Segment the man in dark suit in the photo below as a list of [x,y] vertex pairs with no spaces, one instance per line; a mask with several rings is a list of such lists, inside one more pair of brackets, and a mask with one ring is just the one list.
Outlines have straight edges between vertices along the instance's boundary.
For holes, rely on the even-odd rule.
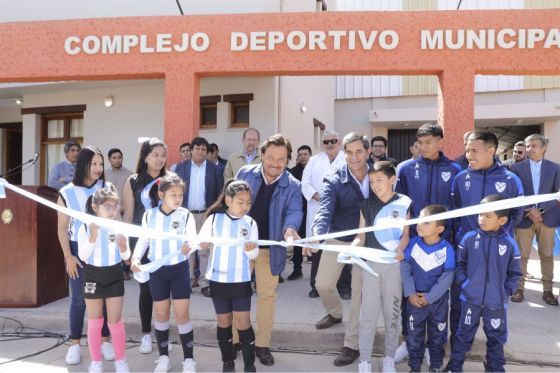
[[[194,216],[198,233],[204,221],[206,216],[206,211],[218,198],[223,188],[224,183],[223,174],[223,169],[218,167],[214,162],[207,162],[207,156],[209,145],[208,141],[202,137],[195,137],[191,143],[191,147],[192,159],[178,163],[175,172],[184,180],[186,185],[182,206],[188,209]],[[196,252],[195,265],[191,273],[194,275],[192,287],[197,287],[200,281],[201,293],[209,298],[210,295],[208,282],[204,275],[200,276],[200,270],[205,271],[207,267],[208,255],[208,251],[205,250]]]
[[217,165],[223,175],[223,172],[228,161],[224,159],[219,156],[219,149],[217,144],[215,143],[210,143],[208,147],[208,151],[207,158],[208,161]]
[[[558,298],[553,295],[553,285],[554,263],[553,259],[554,237],[555,231],[560,223],[560,210],[557,205],[557,201],[549,201],[525,209],[525,214],[523,219],[518,225],[515,231],[515,235],[521,252],[521,267],[523,275],[518,285],[518,289],[510,299],[514,302],[522,302],[524,298],[525,277],[527,273],[527,264],[531,251],[533,239],[536,235],[541,268],[543,287],[543,299],[547,305],[558,306]],[[560,188],[560,165],[544,158],[548,143],[548,139],[544,135],[534,134],[527,137],[525,141],[527,156],[526,160],[513,164],[511,170],[521,179],[525,195],[537,195],[557,192]]]

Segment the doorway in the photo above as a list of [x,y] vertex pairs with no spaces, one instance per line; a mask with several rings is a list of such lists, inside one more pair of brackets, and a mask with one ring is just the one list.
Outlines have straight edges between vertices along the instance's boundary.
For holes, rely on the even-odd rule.
[[18,169],[22,162],[22,123],[9,123],[7,124],[0,124],[0,143],[2,145],[0,153],[0,174],[10,183],[16,185],[21,185],[22,178],[21,173],[22,169]]

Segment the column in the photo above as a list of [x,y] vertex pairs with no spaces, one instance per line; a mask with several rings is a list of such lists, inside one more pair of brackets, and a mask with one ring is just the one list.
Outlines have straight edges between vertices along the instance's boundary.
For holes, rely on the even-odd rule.
[[446,156],[452,159],[464,154],[463,134],[474,129],[474,84],[475,76],[474,72],[464,69],[450,69],[442,72],[438,75],[438,122],[444,129],[444,152]]
[[188,142],[198,135],[200,118],[199,92],[200,78],[192,71],[173,71],[165,73],[165,87],[164,140],[169,148],[167,165],[170,165],[179,161],[178,150],[181,143]]

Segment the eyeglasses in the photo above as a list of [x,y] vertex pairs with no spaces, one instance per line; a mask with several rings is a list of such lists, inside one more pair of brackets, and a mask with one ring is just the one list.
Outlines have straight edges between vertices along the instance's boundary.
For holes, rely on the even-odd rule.
[[519,154],[520,155],[524,153],[523,151],[516,151],[512,152],[515,154]]
[[333,145],[338,143],[338,139],[332,139],[328,140],[323,140],[323,144],[326,145],[332,144]]
[[377,144],[376,144],[371,147],[378,148],[385,148],[385,145]]
[[117,211],[119,208],[119,204],[113,205],[109,205],[101,204],[100,207],[107,211]]

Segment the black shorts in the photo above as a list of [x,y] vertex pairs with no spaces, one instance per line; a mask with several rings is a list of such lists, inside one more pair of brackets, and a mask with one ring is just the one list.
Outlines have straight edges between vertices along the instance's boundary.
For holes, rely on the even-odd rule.
[[124,296],[124,283],[121,262],[112,266],[100,267],[84,264],[84,298],[89,299],[102,299],[114,297],[120,297]]
[[190,278],[188,261],[184,261],[177,264],[163,266],[156,271],[150,274],[149,286],[153,301],[163,301],[171,298],[175,300],[182,299],[190,299],[191,290],[190,283]]
[[250,311],[251,307],[251,297],[252,293],[251,282],[231,283],[222,283],[213,281],[209,281],[211,297],[214,304],[216,314],[222,314],[231,313],[232,311],[241,312]]

